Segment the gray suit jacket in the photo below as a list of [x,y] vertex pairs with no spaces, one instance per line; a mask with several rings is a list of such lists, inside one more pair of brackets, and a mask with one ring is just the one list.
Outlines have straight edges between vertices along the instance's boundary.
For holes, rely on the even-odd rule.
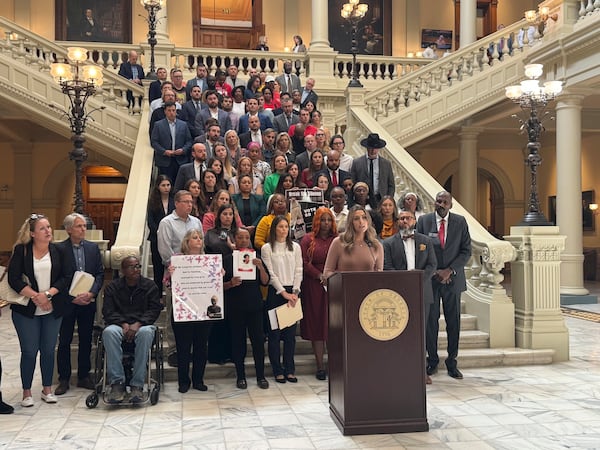
[[[437,263],[433,243],[427,236],[415,232],[414,238],[415,242],[415,269],[424,271],[423,287],[424,295],[424,303],[433,303],[433,292],[431,278],[437,267]],[[399,232],[393,236],[383,241],[384,255],[384,270],[407,270],[407,262],[403,240]]]
[[[289,129],[286,119],[285,114],[280,114],[275,116],[273,122],[273,126],[277,133],[285,132],[287,133]],[[299,116],[295,114],[291,114],[290,125],[295,124],[299,122]]]
[[[195,125],[196,130],[199,135],[206,133],[205,126],[205,121],[212,117],[209,108],[206,109],[202,109],[196,114]],[[220,109],[218,111],[218,120],[220,128],[220,133],[222,137],[228,130],[232,129],[231,121],[228,113]]]
[[[302,91],[301,83],[299,77],[295,74],[291,72],[291,89],[296,90]],[[276,79],[281,87],[281,92],[288,92],[287,87],[286,74],[282,74],[278,76],[277,75]],[[291,91],[289,92],[291,95]]]
[[[375,199],[373,195],[375,191],[371,185],[371,179],[369,170],[370,166],[367,155],[365,155],[354,159],[351,170],[352,178],[355,183],[361,181],[367,183],[369,186],[369,192],[371,201],[371,205],[374,209],[377,207]],[[391,164],[388,160],[378,155],[379,163],[379,184],[378,188],[379,194],[382,197],[386,195],[394,196],[395,192],[395,182]]]
[[[436,255],[437,263],[437,269],[451,268],[456,272],[450,285],[453,292],[458,293],[462,292],[466,290],[466,280],[464,268],[471,256],[471,240],[466,220],[463,216],[449,212],[447,216],[447,230],[444,249],[441,248],[437,227],[436,218],[436,212],[423,215],[419,218],[417,224],[417,232],[424,234],[430,237],[433,243]],[[434,279],[432,283],[437,283]]]
[[171,157],[164,155],[165,150],[183,148],[184,154],[175,157],[179,165],[186,163],[190,161],[190,152],[193,141],[187,123],[179,119],[176,119],[176,140],[174,148],[173,148],[169,125],[167,119],[157,121],[152,131],[151,144],[154,150],[155,165],[158,167],[168,167],[170,163]]

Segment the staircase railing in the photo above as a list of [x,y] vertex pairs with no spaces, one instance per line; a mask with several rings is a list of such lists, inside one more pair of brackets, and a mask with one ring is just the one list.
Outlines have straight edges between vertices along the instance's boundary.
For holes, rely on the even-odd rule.
[[[67,49],[56,44],[0,16],[0,33],[4,32],[5,38],[0,40],[0,58],[6,59],[9,70],[3,72],[5,76],[0,76],[1,89],[7,99],[18,101],[22,107],[45,115],[47,123],[56,131],[70,138],[68,122],[62,119],[62,112],[69,107],[68,99],[61,91],[59,86],[50,75],[50,67],[53,62],[67,59]],[[104,77],[104,84],[89,101],[89,109],[103,109],[95,112],[92,121],[87,122],[86,137],[116,161],[128,165],[130,161],[139,127],[139,116],[132,116],[128,113],[125,93],[129,88],[135,96],[143,95],[143,88],[111,72],[105,72]]]

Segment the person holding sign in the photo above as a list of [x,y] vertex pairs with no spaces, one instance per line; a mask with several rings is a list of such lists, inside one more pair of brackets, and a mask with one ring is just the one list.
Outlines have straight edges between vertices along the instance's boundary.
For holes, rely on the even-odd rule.
[[92,336],[96,307],[95,299],[103,285],[104,279],[104,269],[99,248],[97,244],[85,240],[86,228],[86,218],[79,213],[73,213],[66,216],[63,222],[64,227],[70,237],[58,245],[63,254],[65,264],[71,271],[71,279],[79,272],[85,272],[93,276],[93,283],[86,292],[78,293],[69,291],[71,302],[67,304],[61,325],[57,355],[57,363],[59,378],[59,385],[55,391],[55,395],[63,395],[69,388],[69,381],[71,377],[71,345],[76,321],[78,332],[78,365],[77,370],[78,376],[77,387],[94,390],[95,385],[90,376],[91,364]]
[[[211,321],[183,322],[176,322],[170,317],[176,343],[179,393],[184,393],[188,391],[191,384],[195,390],[206,391],[207,387],[203,380],[207,359],[208,338],[211,328]],[[181,243],[181,253],[185,255],[204,255],[204,241],[201,229],[191,228],[184,236]],[[167,302],[172,302],[171,290],[169,285]],[[175,270],[173,266],[168,267],[168,278]],[[192,376],[190,381],[189,370],[190,362],[192,362]],[[171,280],[166,280],[169,284]]]
[[[267,299],[267,306],[269,310],[285,304],[290,308],[294,308],[299,300],[300,287],[303,273],[302,255],[300,246],[291,240],[289,229],[289,219],[282,215],[277,215],[271,224],[268,241],[262,248],[261,253],[263,261],[271,277]],[[271,329],[268,334],[268,353],[276,383],[282,383],[287,382],[296,383],[294,354],[295,348],[296,322],[292,325],[283,329]],[[283,340],[283,366],[280,359],[280,340]]]
[[[260,286],[267,286],[269,282],[269,275],[260,258],[256,258],[255,252],[251,247],[250,233],[245,228],[239,228],[235,234],[235,245],[238,250],[222,258],[225,271],[224,281],[225,299],[232,345],[232,358],[235,364],[237,377],[236,386],[240,389],[247,389],[244,361],[246,354],[246,334],[248,333],[251,343],[258,388],[267,389],[269,384],[264,375],[264,358],[265,354],[263,328],[263,302]],[[244,271],[247,264],[252,266],[252,277],[245,279],[235,273],[236,264],[233,259],[237,257],[241,258],[241,263],[237,265],[239,271]]]
[[324,286],[326,280],[323,273],[325,263],[329,249],[333,240],[337,235],[335,218],[331,210],[326,207],[318,207],[313,219],[312,232],[304,236],[300,243],[302,254],[305,275],[301,284],[304,300],[302,305],[304,317],[301,323],[301,335],[303,339],[311,341],[317,364],[316,379],[323,380],[327,379],[323,361],[325,343],[328,335],[328,298]]

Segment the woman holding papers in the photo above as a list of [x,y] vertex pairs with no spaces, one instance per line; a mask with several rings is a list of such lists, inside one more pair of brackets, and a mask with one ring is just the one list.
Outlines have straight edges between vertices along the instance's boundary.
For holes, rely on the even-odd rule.
[[[235,245],[237,250],[223,258],[225,273],[223,286],[225,291],[225,308],[228,319],[232,345],[232,358],[236,367],[237,379],[236,386],[240,389],[246,389],[247,387],[244,362],[247,344],[246,338],[247,332],[251,343],[258,388],[267,389],[269,384],[264,375],[264,362],[263,303],[260,286],[268,286],[269,276],[261,260],[257,258],[251,246],[250,234],[248,230],[241,228],[235,233]],[[251,276],[242,276],[242,272],[247,264],[251,264]],[[242,263],[236,265],[233,258],[242,258]],[[250,260],[249,254],[255,257]]]
[[19,232],[8,267],[8,283],[13,290],[30,299],[26,306],[15,304],[11,305],[13,323],[18,334],[21,350],[20,370],[23,392],[21,406],[30,407],[34,405],[31,389],[38,352],[40,355],[40,363],[42,378],[42,387],[41,399],[47,403],[56,403],[57,399],[51,389],[55,356],[55,348],[60,327],[67,300],[68,282],[68,270],[63,262],[62,254],[52,241],[52,229],[47,218],[40,214],[33,214],[25,220]]
[[[291,240],[289,229],[289,222],[287,216],[277,215],[271,224],[268,241],[262,248],[261,253],[263,261],[271,277],[267,300],[267,309],[272,309],[285,304],[290,308],[294,308],[299,300],[299,296],[303,270],[301,249],[299,245]],[[296,322],[283,329],[270,329],[268,336],[268,353],[276,382],[281,383],[289,382],[296,383],[294,355],[295,349]],[[280,359],[280,340],[283,340],[283,366]]]
[[305,275],[302,282],[303,301],[302,305],[304,317],[301,322],[301,335],[303,339],[312,341],[312,347],[315,355],[317,366],[316,378],[320,380],[326,380],[326,373],[323,362],[324,348],[328,333],[328,300],[324,285],[326,281],[323,272],[327,254],[333,240],[337,235],[335,219],[331,210],[325,207],[318,207],[313,220],[312,232],[304,236],[300,243],[302,252],[304,271]]
[[[188,391],[191,384],[195,390],[206,391],[207,387],[203,380],[207,359],[207,346],[211,325],[211,321],[193,322],[176,322],[170,317],[175,337],[177,350],[177,364],[179,392],[184,393]],[[185,234],[181,244],[181,252],[185,255],[199,255],[204,254],[204,244],[202,230],[192,229]],[[170,276],[174,270],[173,266],[169,266],[166,282],[170,284]],[[190,383],[189,370],[190,362],[192,362],[192,375]],[[168,285],[167,296],[171,297],[171,289]],[[166,301],[173,301],[170,297]]]
[[356,205],[349,209],[346,231],[333,240],[325,263],[324,274],[326,279],[336,272],[353,271],[382,271],[384,258],[383,246],[378,240],[369,215],[363,206]]

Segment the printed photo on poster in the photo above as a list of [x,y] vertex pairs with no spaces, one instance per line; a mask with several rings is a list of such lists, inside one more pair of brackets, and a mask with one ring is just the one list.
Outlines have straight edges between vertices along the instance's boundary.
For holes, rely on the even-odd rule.
[[239,277],[243,280],[256,280],[256,267],[252,262],[256,257],[256,251],[252,249],[247,249],[233,250],[233,277]]
[[292,239],[299,240],[307,233],[312,232],[312,221],[317,208],[324,205],[324,194],[321,189],[313,188],[296,188],[285,191],[285,193],[289,208],[291,220],[290,228]]
[[224,315],[222,264],[222,255],[217,254],[213,255],[175,255],[170,259],[175,271],[171,274],[172,284],[173,317],[176,322],[215,320],[222,319]]

